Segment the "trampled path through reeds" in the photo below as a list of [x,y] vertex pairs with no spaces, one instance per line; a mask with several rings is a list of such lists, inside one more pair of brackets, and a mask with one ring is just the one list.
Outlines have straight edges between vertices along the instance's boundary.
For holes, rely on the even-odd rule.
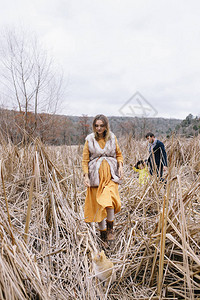
[[114,248],[105,253],[114,263],[118,280],[106,289],[95,277],[92,268],[91,252],[96,249],[101,250],[98,228],[95,224],[89,225],[84,222],[83,207],[86,189],[83,184],[81,165],[82,146],[45,146],[38,140],[26,147],[20,148],[9,143],[2,142],[0,150],[1,159],[0,206],[0,299],[92,299],[200,299],[200,293],[200,142],[199,138],[188,139],[174,138],[164,141],[169,159],[169,168],[166,187],[154,177],[145,187],[139,187],[137,175],[133,171],[130,166],[140,159],[144,159],[148,156],[146,141],[136,141],[131,138],[124,138],[119,141],[124,157],[124,183],[119,187],[122,204],[122,211],[116,215],[115,228],[117,236]]

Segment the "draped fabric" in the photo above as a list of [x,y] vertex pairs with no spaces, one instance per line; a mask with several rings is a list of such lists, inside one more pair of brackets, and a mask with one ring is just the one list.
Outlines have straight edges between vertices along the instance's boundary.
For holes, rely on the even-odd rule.
[[[88,222],[100,222],[107,216],[106,207],[114,208],[115,213],[119,212],[121,208],[121,203],[118,188],[118,183],[114,182],[112,179],[111,173],[110,166],[107,160],[103,159],[100,165],[98,173],[99,173],[99,187],[91,187],[87,188],[84,211],[85,221]],[[90,160],[90,154],[87,139],[83,150],[83,154],[82,167],[84,173],[88,173],[88,164]],[[122,154],[115,136],[116,152],[116,156],[117,162],[123,162]],[[99,146],[104,150],[106,143],[103,138],[98,141]]]

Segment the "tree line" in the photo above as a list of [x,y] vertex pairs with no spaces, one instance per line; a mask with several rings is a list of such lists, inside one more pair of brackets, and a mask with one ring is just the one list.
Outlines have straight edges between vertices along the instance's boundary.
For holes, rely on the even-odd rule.
[[[92,124],[93,118],[86,115],[78,116],[70,116],[42,113],[38,113],[37,118],[37,126],[35,129],[35,117],[33,112],[28,112],[26,118],[26,129],[24,127],[24,111],[17,111],[0,108],[0,125],[2,138],[12,141],[15,144],[24,143],[24,131],[26,131],[26,142],[31,142],[32,139],[39,137],[45,144],[60,145],[72,145],[83,144],[87,135],[92,131]],[[166,136],[169,128],[175,130],[175,128],[181,121],[176,119],[152,118],[120,117],[121,116],[108,116],[111,132],[112,130],[117,137],[125,136],[126,135],[131,136],[136,139],[140,139],[144,138],[147,131],[153,131],[158,136]]]
[[200,133],[200,117],[198,116],[194,116],[191,114],[190,114],[176,126],[175,129],[176,134],[182,135],[189,138],[189,137],[198,136]]

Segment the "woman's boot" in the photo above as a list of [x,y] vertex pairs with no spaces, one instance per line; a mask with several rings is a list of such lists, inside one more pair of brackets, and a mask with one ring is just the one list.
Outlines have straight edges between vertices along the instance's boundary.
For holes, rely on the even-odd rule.
[[102,245],[106,248],[108,248],[107,237],[107,230],[106,229],[104,230],[100,230],[100,238],[102,242]]
[[111,243],[114,242],[115,238],[114,230],[113,229],[113,225],[114,221],[108,221],[107,219],[107,241]]

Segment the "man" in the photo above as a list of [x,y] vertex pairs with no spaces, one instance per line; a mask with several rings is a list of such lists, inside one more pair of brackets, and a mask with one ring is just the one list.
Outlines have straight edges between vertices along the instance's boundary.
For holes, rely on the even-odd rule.
[[153,173],[156,173],[158,177],[162,180],[163,180],[162,175],[163,177],[163,170],[166,171],[167,169],[167,155],[166,153],[164,144],[156,138],[155,137],[153,133],[149,132],[146,135],[146,139],[148,140],[149,144],[149,152],[148,165],[150,169],[150,174],[153,175]]

